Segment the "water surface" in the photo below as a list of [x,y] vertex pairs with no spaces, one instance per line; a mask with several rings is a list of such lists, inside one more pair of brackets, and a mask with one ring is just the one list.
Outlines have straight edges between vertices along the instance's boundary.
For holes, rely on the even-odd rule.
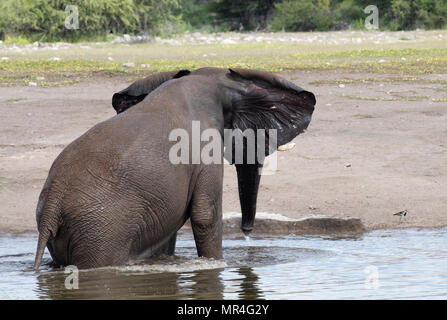
[[[240,235],[227,236],[223,243],[224,249],[224,261],[197,258],[194,241],[189,233],[179,235],[175,257],[164,257],[132,264],[128,266],[79,271],[79,289],[67,290],[64,285],[67,275],[61,270],[44,265],[38,273],[32,271],[37,234],[0,235],[0,299],[219,299],[447,299],[447,229],[423,229],[387,230],[370,232],[359,238],[338,239],[296,236],[254,237],[247,239]],[[46,252],[44,262],[50,262],[50,257]]]

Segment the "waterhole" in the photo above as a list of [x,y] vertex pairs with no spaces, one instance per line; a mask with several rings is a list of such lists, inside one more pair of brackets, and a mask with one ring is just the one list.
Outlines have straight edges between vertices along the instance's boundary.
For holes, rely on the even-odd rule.
[[47,252],[44,257],[44,264],[38,272],[31,271],[37,239],[37,234],[0,234],[0,299],[414,299],[447,299],[447,228],[441,229],[415,229],[374,231],[357,238],[308,237],[295,235],[246,238],[240,234],[227,235],[223,243],[224,260],[214,260],[197,258],[195,246],[191,233],[184,232],[178,236],[176,255],[131,263],[124,266],[79,271],[79,289],[66,289],[65,284],[67,275],[63,269],[53,269],[47,263],[52,260]]

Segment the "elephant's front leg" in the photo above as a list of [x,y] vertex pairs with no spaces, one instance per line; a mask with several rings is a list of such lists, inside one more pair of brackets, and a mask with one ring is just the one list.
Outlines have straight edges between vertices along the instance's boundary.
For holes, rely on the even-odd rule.
[[222,191],[223,169],[221,165],[207,165],[201,172],[194,189],[193,195],[191,201],[190,212],[191,223],[197,249],[198,255],[202,257],[220,259],[222,258]]

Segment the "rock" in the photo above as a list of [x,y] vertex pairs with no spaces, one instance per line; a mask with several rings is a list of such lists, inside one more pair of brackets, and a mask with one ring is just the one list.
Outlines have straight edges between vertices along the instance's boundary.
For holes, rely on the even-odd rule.
[[131,62],[126,62],[128,63],[124,63],[123,66],[124,67],[130,67],[128,68],[132,67],[135,67],[135,63]]
[[29,81],[28,86],[37,86],[37,83],[35,82],[30,82]]
[[124,41],[124,39],[122,37],[118,36],[116,36],[112,41],[112,43],[123,43]]
[[[311,216],[300,219],[292,219],[281,215],[269,214],[264,219],[262,213],[257,213],[254,228],[251,234],[256,235],[287,235],[291,234],[298,235],[315,235],[326,236],[349,237],[354,237],[361,236],[366,230],[364,226],[359,218],[338,218],[326,216]],[[241,220],[240,213],[236,215],[225,214],[223,220],[223,234],[237,234],[241,233],[240,228]],[[182,229],[191,229],[189,219]]]
[[[359,218],[338,218],[322,216],[317,216],[313,217],[309,217],[297,220],[284,221],[269,219],[262,219],[256,218],[254,228],[252,233],[257,235],[262,234],[267,235],[278,234],[313,235],[349,236],[357,236],[362,234],[365,230],[364,226]],[[223,219],[223,227],[224,233],[239,233],[240,231],[241,218]]]
[[237,42],[231,39],[225,39],[221,41],[221,44],[237,44]]

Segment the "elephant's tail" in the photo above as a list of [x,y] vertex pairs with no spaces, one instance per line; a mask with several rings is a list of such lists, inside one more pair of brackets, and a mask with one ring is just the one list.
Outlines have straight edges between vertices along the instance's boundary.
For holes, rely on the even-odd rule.
[[34,266],[34,270],[38,269],[41,263],[46,246],[50,236],[50,232],[47,230],[43,231],[42,230],[39,234],[38,244],[35,259]]
[[37,216],[37,222],[39,231],[39,235],[34,265],[34,270],[38,269],[42,261],[43,255],[47,244],[51,235],[55,236],[59,228],[60,215],[60,211],[58,206],[47,206],[41,205],[46,201],[42,200],[38,203]]

